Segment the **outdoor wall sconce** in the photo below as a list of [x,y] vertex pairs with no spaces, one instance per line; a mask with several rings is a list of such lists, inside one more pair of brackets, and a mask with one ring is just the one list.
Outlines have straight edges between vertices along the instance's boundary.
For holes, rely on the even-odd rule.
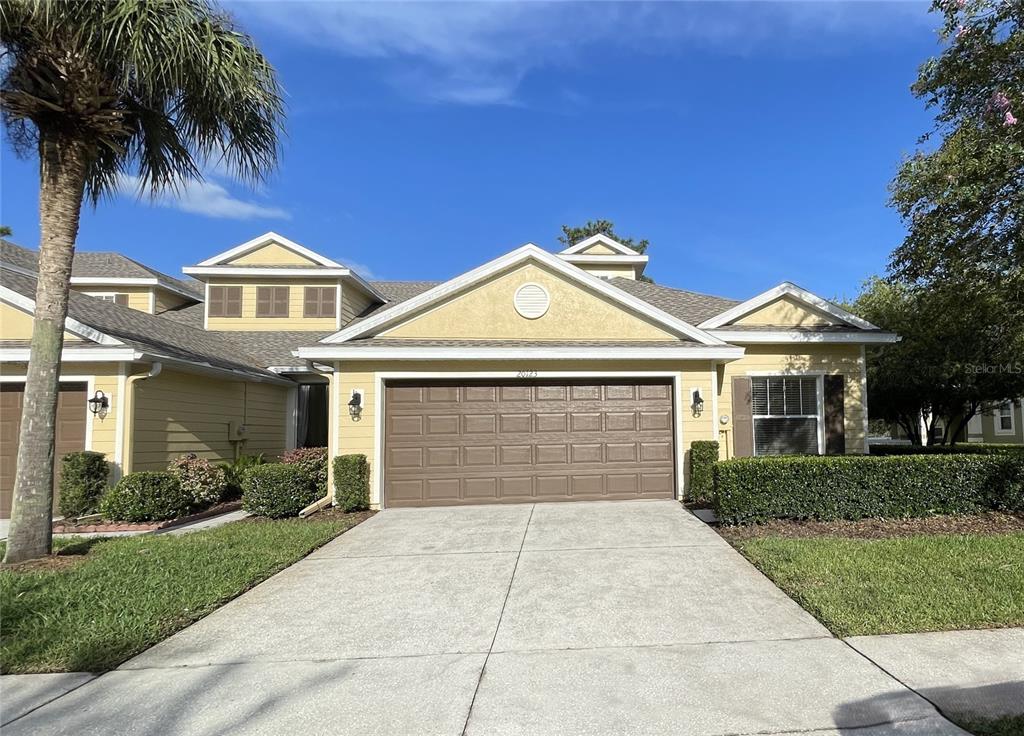
[[363,395],[361,391],[357,390],[353,390],[348,404],[348,408],[350,416],[354,421],[358,421],[361,417],[363,407],[362,404]]
[[92,398],[88,399],[87,404],[91,413],[95,416],[105,417],[109,406],[109,400],[103,391],[97,390]]
[[701,397],[699,389],[692,389],[692,401],[691,406],[693,417],[700,417],[704,408],[704,399]]

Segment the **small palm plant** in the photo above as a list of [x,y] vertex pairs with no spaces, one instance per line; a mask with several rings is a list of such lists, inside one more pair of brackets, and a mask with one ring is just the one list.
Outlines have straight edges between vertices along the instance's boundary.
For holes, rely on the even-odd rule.
[[40,222],[39,269],[31,353],[26,377],[23,421],[21,425],[12,515],[5,562],[23,561],[49,553],[56,404],[70,272],[83,199],[87,194],[93,204],[116,189],[124,174],[137,174],[144,190],[154,194],[201,175],[201,166],[212,161],[226,167],[244,181],[260,181],[275,167],[283,117],[282,95],[274,70],[249,37],[237,30],[230,18],[205,0],[4,0],[0,5],[0,44],[3,50],[0,85],[0,109],[17,154],[38,155],[40,176]]

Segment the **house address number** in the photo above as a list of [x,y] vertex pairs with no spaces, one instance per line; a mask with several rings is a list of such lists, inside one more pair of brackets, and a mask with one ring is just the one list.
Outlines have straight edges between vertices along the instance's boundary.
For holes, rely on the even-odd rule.
[[539,375],[537,370],[519,370],[517,373],[517,377],[522,379],[525,378],[535,378]]

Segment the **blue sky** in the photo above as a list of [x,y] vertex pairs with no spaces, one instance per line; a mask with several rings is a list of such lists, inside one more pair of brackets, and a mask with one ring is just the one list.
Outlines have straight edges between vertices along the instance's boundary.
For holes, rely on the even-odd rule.
[[[662,284],[743,298],[788,279],[825,296],[852,295],[866,275],[881,272],[903,233],[898,217],[886,207],[886,187],[902,157],[931,126],[931,115],[908,93],[919,63],[938,51],[933,29],[939,24],[922,3],[473,3],[231,3],[227,6],[275,64],[287,93],[289,113],[280,169],[256,192],[216,171],[155,203],[124,194],[83,212],[79,249],[118,250],[170,273],[271,229],[381,279],[446,279],[529,241],[554,250],[560,226],[599,217],[613,219],[623,234],[651,239],[649,274]],[[35,248],[38,237],[36,162],[16,160],[6,142],[2,154],[2,222],[13,227],[15,241]]]

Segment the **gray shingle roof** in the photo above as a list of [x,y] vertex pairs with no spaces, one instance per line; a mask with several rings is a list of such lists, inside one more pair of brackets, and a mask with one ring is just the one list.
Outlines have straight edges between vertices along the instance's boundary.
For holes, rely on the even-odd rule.
[[737,300],[668,287],[656,284],[616,277],[608,280],[613,286],[654,306],[677,318],[695,326],[739,304]]
[[[143,312],[74,292],[70,292],[68,313],[70,317],[142,351],[215,367],[245,372],[255,375],[272,376],[253,352],[233,340],[225,338],[225,333],[208,332]],[[34,298],[36,285],[35,278],[3,268],[0,275],[3,285],[28,298]]]
[[[192,299],[200,300],[204,298],[203,286],[199,282],[178,279],[158,271],[116,252],[103,252],[77,251],[74,256],[72,270],[72,277],[99,278],[155,278],[160,286],[190,295]],[[3,239],[0,243],[0,259],[17,267],[33,271],[38,271],[38,255],[37,251],[21,247]]]

